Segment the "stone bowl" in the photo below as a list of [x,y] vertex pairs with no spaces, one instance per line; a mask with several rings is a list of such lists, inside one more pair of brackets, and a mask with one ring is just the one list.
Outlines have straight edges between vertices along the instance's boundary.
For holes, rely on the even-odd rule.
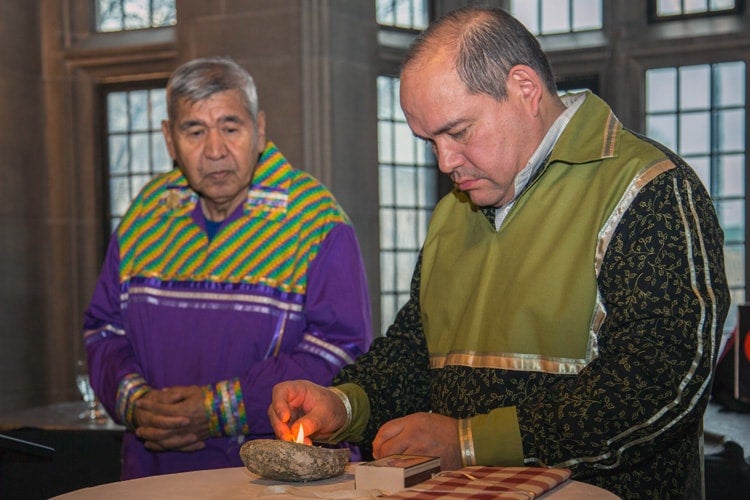
[[329,478],[342,474],[350,458],[350,450],[346,448],[335,449],[325,448],[288,441],[265,439],[246,441],[240,449],[240,458],[247,469],[251,472],[267,479],[282,481],[304,482]]

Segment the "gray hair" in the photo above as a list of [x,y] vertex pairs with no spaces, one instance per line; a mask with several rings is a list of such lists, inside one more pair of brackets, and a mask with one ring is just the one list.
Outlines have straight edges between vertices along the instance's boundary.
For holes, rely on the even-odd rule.
[[239,90],[247,110],[255,123],[258,112],[258,101],[257,92],[253,79],[249,73],[232,59],[227,57],[210,57],[194,59],[177,68],[171,76],[167,84],[167,110],[170,121],[175,121],[179,102],[183,99],[193,103],[206,99],[219,92],[230,90]]
[[528,66],[536,71],[550,93],[557,93],[555,78],[548,59],[539,42],[518,20],[503,10],[474,7],[467,7],[450,12],[432,24],[417,37],[407,53],[402,65],[402,70],[416,61],[427,52],[455,45],[455,60],[457,73],[470,92],[476,94],[486,94],[499,101],[505,100],[507,96],[506,82],[510,69],[514,66],[520,64]]

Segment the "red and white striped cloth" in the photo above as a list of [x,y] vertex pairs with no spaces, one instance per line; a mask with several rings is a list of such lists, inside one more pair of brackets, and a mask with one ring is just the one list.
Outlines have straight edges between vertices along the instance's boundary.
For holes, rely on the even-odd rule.
[[440,498],[463,499],[516,499],[521,500],[534,499],[569,479],[571,472],[567,469],[561,469],[530,467],[502,467],[468,466],[455,471],[445,471],[422,483],[383,498],[398,499],[429,499]]

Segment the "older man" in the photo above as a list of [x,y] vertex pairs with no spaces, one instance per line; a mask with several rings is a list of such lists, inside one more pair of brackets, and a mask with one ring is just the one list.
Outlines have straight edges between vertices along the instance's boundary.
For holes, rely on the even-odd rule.
[[254,82],[246,71],[229,59],[198,59],[176,69],[167,85],[168,119],[162,125],[167,147],[178,168],[152,180],[138,195],[113,234],[100,277],[85,317],[85,340],[93,388],[112,417],[128,427],[123,444],[122,478],[240,465],[239,450],[243,440],[273,436],[266,414],[274,383],[299,377],[327,385],[340,368],[367,350],[371,337],[370,311],[364,269],[354,229],[330,192],[310,175],[292,168],[274,144],[266,141],[264,112],[259,110]]

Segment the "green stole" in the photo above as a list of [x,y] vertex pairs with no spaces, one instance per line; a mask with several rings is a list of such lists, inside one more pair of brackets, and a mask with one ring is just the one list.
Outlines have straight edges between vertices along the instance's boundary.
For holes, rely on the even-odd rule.
[[599,160],[576,164],[551,161],[543,173],[520,195],[498,232],[462,192],[455,191],[441,200],[434,212],[423,249],[420,297],[422,319],[433,369],[451,365],[555,373],[577,373],[597,354],[596,334],[606,312],[597,299],[597,273],[608,239],[621,214],[653,170],[641,156],[640,160],[603,162]]

